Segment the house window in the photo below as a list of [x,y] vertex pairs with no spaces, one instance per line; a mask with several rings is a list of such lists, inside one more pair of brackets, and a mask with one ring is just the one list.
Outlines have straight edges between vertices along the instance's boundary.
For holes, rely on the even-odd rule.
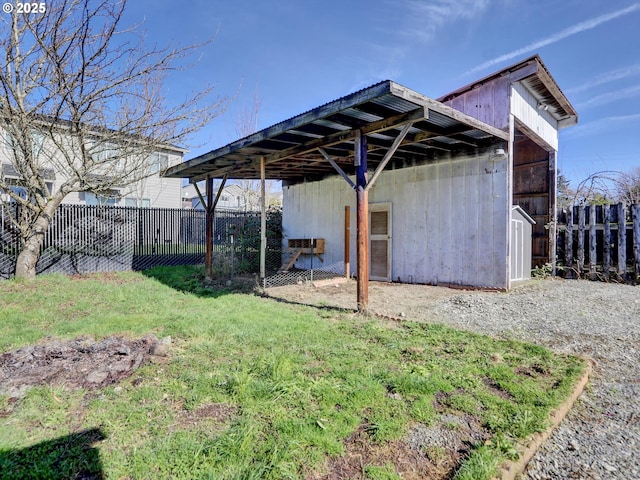
[[[30,136],[32,154],[34,158],[37,158],[43,154],[44,152],[45,135],[40,132],[36,130],[32,130]],[[9,153],[16,151],[19,157],[21,157],[19,148],[19,144],[14,137],[9,131],[5,131],[5,144],[6,148]]]
[[168,155],[160,153],[155,153],[150,156],[149,161],[149,173],[157,173],[164,170],[168,167]]
[[[16,177],[5,177],[4,182],[9,186],[10,190],[17,194],[21,199],[27,199],[28,195],[28,188],[25,181],[23,179]],[[53,182],[45,182],[45,184],[49,194],[52,194],[54,186]],[[44,192],[38,190],[38,193],[44,197],[49,196]]]
[[125,198],[125,206],[128,207],[137,207],[148,208],[151,206],[151,202],[149,198],[144,198],[140,199],[135,197],[129,197]]
[[221,197],[221,201],[223,202],[227,202],[229,201],[229,197],[226,195],[222,195]]
[[115,144],[109,143],[101,143],[95,142],[91,148],[91,157],[94,162],[103,162],[108,160],[119,156],[118,148]]
[[119,197],[117,191],[113,191],[106,195],[102,195],[89,192],[84,192],[84,196],[85,204],[91,206],[114,206],[119,202]]

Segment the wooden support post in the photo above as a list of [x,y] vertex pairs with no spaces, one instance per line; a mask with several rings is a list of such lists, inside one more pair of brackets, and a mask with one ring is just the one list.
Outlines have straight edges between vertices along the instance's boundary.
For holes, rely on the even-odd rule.
[[620,202],[617,206],[618,236],[618,274],[623,280],[626,279],[626,218],[625,205]]
[[206,219],[205,262],[205,277],[210,280],[213,278],[213,222],[214,212],[212,207],[213,205],[213,177],[207,177],[205,183],[206,204],[204,206],[206,213],[205,217]]
[[263,280],[266,276],[266,248],[267,244],[266,237],[266,189],[265,185],[266,177],[265,158],[264,156],[260,158],[261,190],[261,231],[260,240],[261,238],[260,247],[260,279]]
[[589,208],[589,266],[590,278],[593,280],[597,279],[597,273],[596,269],[597,263],[597,242],[596,219],[596,205],[590,205]]
[[634,265],[635,276],[636,280],[640,277],[640,205],[636,204],[632,206],[633,236]]
[[206,202],[203,206],[205,209],[206,235],[205,248],[205,277],[211,281],[213,278],[213,244],[215,207],[216,207],[228,177],[225,174],[218,189],[215,199],[213,199],[213,178],[208,176],[205,182],[206,189],[205,194],[207,198]]
[[344,224],[344,254],[345,276],[348,279],[350,276],[350,207],[345,205]]
[[603,242],[604,246],[603,253],[603,272],[607,280],[610,276],[611,258],[611,214],[610,205],[607,204],[603,206],[603,215],[604,223]]
[[585,229],[585,206],[581,204],[578,208],[578,252],[577,250],[578,266],[577,264],[579,278],[583,275],[584,264],[584,251]]
[[549,255],[552,268],[552,275],[556,277],[557,271],[557,213],[558,209],[557,204],[557,153],[554,151],[549,154],[549,180],[550,190],[549,194],[550,198],[549,205],[549,216],[550,222],[548,235],[549,241]]
[[566,217],[566,226],[565,249],[565,260],[566,266],[570,269],[567,271],[567,275],[570,275],[574,264],[573,259],[573,206],[569,206],[567,210]]
[[355,140],[355,147],[356,183],[357,223],[357,305],[358,311],[366,313],[368,309],[369,262],[368,208],[367,173],[367,147],[366,136],[357,130]]

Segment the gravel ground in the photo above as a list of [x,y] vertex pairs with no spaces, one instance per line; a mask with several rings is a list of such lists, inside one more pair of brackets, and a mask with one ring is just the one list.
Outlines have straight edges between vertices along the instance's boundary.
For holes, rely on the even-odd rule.
[[[414,320],[437,322],[464,329],[505,338],[515,338],[542,344],[556,351],[574,353],[593,358],[595,364],[589,385],[572,410],[530,462],[525,473],[524,479],[609,479],[632,480],[640,477],[640,287],[586,281],[550,279],[527,282],[508,293],[463,291],[427,286],[372,283],[370,287],[370,307],[375,313]],[[273,289],[268,294],[294,302],[355,308],[355,282],[317,288],[298,286]]]

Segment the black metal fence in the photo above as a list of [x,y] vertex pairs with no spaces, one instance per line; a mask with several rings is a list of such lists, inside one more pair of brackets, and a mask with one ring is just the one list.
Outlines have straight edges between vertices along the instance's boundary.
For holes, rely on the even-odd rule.
[[[46,234],[41,256],[36,269],[38,274],[58,272],[68,274],[125,270],[140,270],[162,265],[187,265],[204,263],[206,216],[203,210],[62,205],[58,209]],[[216,211],[214,217],[214,272],[220,276],[259,271],[260,247],[260,212]],[[0,279],[10,278],[14,274],[17,256],[21,250],[20,237],[17,230],[10,220],[10,215],[20,214],[16,205],[0,206]],[[281,211],[269,210],[267,218],[267,269],[277,270],[281,263]]]

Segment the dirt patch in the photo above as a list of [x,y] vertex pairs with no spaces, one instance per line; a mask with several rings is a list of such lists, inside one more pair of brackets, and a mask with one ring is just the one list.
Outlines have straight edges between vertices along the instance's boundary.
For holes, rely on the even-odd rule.
[[[459,295],[464,292],[456,289],[424,285],[416,285],[392,283],[370,282],[369,287],[369,294],[370,310],[379,315],[385,315],[393,317],[415,317],[416,312],[432,306],[434,302],[442,301]],[[318,287],[311,285],[294,285],[271,288],[267,289],[266,294],[271,297],[290,303],[297,303],[316,306],[356,310],[357,306],[357,283],[353,280],[328,284]]]
[[91,337],[85,336],[67,341],[53,340],[0,354],[0,395],[7,395],[9,399],[22,397],[30,387],[41,385],[60,385],[72,389],[84,388],[95,389],[116,383],[129,376],[155,354],[166,355],[169,343],[167,339],[159,340],[153,333],[137,339],[129,339],[122,336],[111,336],[98,341]]
[[371,437],[376,427],[364,422],[344,442],[344,455],[328,460],[324,473],[307,475],[307,480],[338,480],[346,478],[357,480],[371,478],[372,469],[389,469],[407,480],[439,480],[452,477],[462,461],[469,453],[473,445],[483,442],[488,436],[477,420],[467,415],[461,416],[450,414],[442,414],[438,426],[432,427],[422,424],[417,424],[412,427],[404,439],[392,442],[376,443]]
[[179,415],[176,427],[184,428],[188,428],[201,425],[206,423],[207,427],[216,430],[223,428],[227,425],[238,415],[239,409],[237,406],[224,403],[207,403],[189,411],[182,410]]

